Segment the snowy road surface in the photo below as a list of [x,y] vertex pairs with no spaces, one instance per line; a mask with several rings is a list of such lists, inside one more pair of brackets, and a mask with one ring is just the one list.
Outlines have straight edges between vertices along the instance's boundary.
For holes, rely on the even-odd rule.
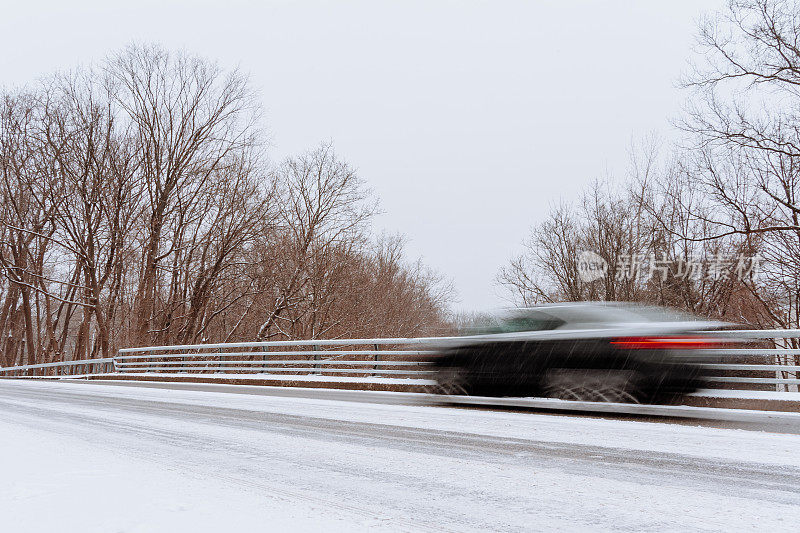
[[800,435],[667,424],[420,406],[356,403],[330,400],[71,383],[0,380],[0,531],[78,531],[82,532],[331,530],[446,531],[644,530],[661,531],[792,531],[800,521]]

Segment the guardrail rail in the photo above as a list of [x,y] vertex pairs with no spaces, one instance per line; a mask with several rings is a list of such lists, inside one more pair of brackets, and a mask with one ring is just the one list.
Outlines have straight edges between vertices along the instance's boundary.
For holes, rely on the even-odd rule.
[[[494,342],[507,339],[525,339],[562,338],[563,332],[525,332],[521,333],[465,337],[389,338],[274,341],[160,346],[124,348],[114,357],[5,367],[0,367],[0,377],[50,378],[132,374],[241,376],[245,374],[282,376],[297,375],[335,376],[342,378],[362,378],[423,379],[432,377],[428,359],[437,346],[466,342]],[[747,347],[687,352],[686,357],[704,358],[711,354],[721,362],[701,364],[715,373],[707,378],[713,387],[797,392],[800,383],[799,370],[800,349],[785,347],[791,345],[790,340],[800,338],[800,330],[741,330],[737,331],[713,332],[713,335],[764,344],[769,343],[772,347]]]

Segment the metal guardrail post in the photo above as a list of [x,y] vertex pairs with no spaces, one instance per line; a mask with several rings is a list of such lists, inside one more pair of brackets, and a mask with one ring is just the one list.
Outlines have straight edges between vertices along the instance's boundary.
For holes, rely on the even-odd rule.
[[[317,362],[320,358],[319,354],[320,346],[316,345],[312,345],[312,349],[314,352],[313,359]],[[318,370],[320,365],[316,364],[313,366],[314,370]],[[320,373],[315,371],[315,372],[312,373],[315,375],[320,375]]]
[[[377,364],[380,360],[380,354],[376,353],[374,357],[374,360]],[[376,352],[379,351],[379,344],[374,344],[373,346]],[[378,366],[380,365],[376,364],[373,366],[373,370],[378,371]],[[372,376],[377,376],[380,374],[376,372],[372,374],[374,375]]]
[[[783,361],[780,353],[775,353],[773,357],[765,357],[766,361],[777,366],[783,365]],[[785,348],[784,340],[779,338],[771,339],[775,348]],[[774,376],[776,379],[780,379],[782,376],[780,369],[776,369]],[[782,388],[781,384],[776,382],[774,390],[777,392],[780,392]]]

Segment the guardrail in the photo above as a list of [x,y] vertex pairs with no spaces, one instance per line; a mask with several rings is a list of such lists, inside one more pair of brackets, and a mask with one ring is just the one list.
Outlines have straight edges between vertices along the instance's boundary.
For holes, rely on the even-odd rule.
[[0,367],[0,376],[23,377],[66,376],[84,375],[98,373],[108,373],[114,371],[114,358],[98,358],[91,359],[55,362],[38,364],[13,366],[7,367]]
[[122,349],[115,359],[115,370],[120,373],[142,373],[253,374],[338,376],[343,377],[426,378],[431,376],[428,358],[433,352],[419,347],[438,342],[454,341],[456,337],[443,338],[395,338],[277,341],[152,347]]
[[[414,360],[431,354],[431,350],[415,349],[380,349],[387,346],[418,346],[456,338],[397,338],[309,340],[156,346],[121,349],[118,355],[112,358],[57,362],[43,364],[0,367],[0,376],[19,377],[75,377],[111,373],[189,373],[240,374],[245,373],[366,375],[396,377],[420,377],[431,373],[424,368],[429,364],[427,360]],[[364,350],[369,345],[372,349]]]
[[[44,363],[0,368],[0,376],[15,377],[72,377],[107,374],[195,374],[232,375],[252,374],[284,376],[292,374],[362,378],[426,378],[432,375],[427,357],[434,353],[436,347],[468,342],[495,342],[505,340],[539,340],[569,336],[589,336],[598,334],[596,329],[565,332],[529,332],[461,337],[395,338],[312,340],[253,342],[158,346],[121,349],[118,355],[110,358]],[[687,358],[702,358],[710,356],[731,362],[700,363],[706,368],[720,373],[707,379],[719,387],[734,386],[755,388],[768,386],[775,390],[797,391],[800,380],[800,364],[795,364],[800,348],[729,348],[711,351],[697,350],[685,353]],[[713,336],[739,340],[770,340],[775,344],[789,344],[785,340],[800,338],[800,330],[745,330],[714,332]]]

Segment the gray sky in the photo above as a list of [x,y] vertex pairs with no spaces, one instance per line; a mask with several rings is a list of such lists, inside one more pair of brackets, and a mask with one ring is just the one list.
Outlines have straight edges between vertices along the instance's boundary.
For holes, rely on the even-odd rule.
[[55,71],[94,61],[134,40],[188,50],[249,72],[263,95],[274,160],[313,147],[323,140],[334,140],[338,154],[352,163],[380,197],[384,213],[376,223],[377,229],[406,234],[411,253],[453,280],[461,298],[458,309],[479,310],[504,305],[493,279],[498,269],[517,253],[530,225],[542,219],[550,204],[573,197],[594,178],[624,173],[631,141],[654,131],[669,139],[671,122],[686,97],[675,85],[691,53],[698,16],[723,7],[723,0],[623,1],[436,2],[324,1],[94,1],[48,2],[29,0],[5,4],[0,12],[0,84],[19,85]]

